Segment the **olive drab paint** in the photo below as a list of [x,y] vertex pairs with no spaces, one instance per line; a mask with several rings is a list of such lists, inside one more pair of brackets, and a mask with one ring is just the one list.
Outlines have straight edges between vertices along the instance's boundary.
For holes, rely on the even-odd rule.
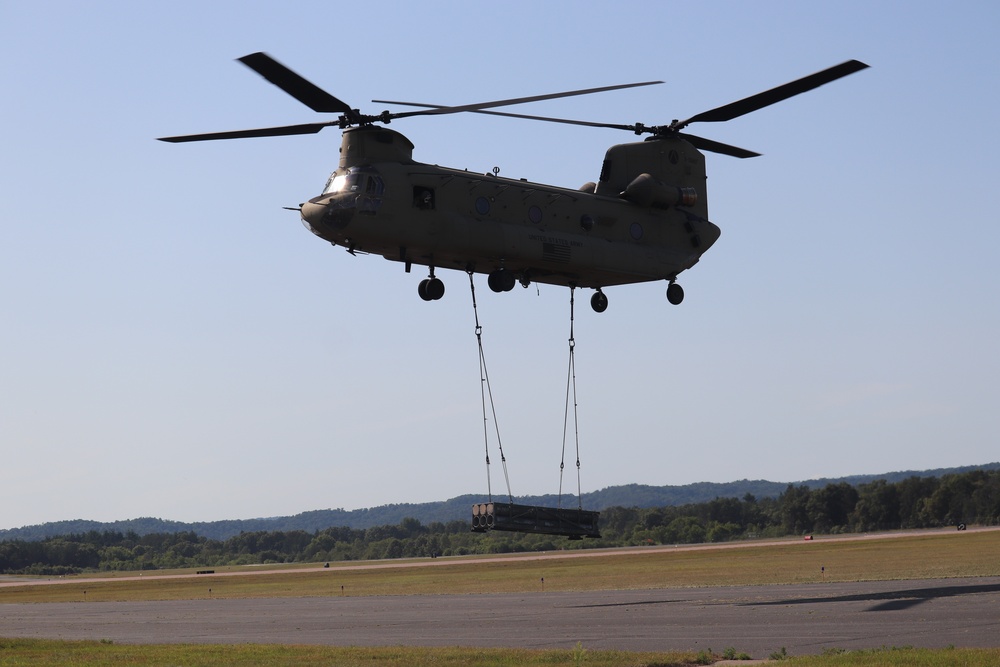
[[[414,264],[427,267],[429,276],[418,284],[418,295],[428,301],[442,298],[445,289],[435,270],[448,269],[488,275],[490,289],[500,293],[531,282],[595,289],[590,305],[599,312],[607,308],[606,286],[666,280],[668,301],[678,305],[684,298],[677,276],[694,266],[720,237],[720,229],[708,219],[704,150],[746,159],[759,154],[681,131],[691,123],[727,121],[862,70],[868,65],[852,60],[758,94],[664,126],[619,125],[496,112],[490,109],[523,103],[661,83],[643,82],[450,107],[387,101],[422,109],[366,116],[263,53],[253,53],[238,60],[316,112],[340,114],[335,120],[288,126],[161,138],[171,143],[314,133],[335,125],[343,131],[338,165],[321,193],[300,204],[302,222],[317,236],[352,253],[374,254],[403,264],[408,273]],[[541,121],[620,129],[651,136],[644,140],[612,146],[605,155],[598,180],[574,189],[502,177],[497,172],[481,174],[414,161],[414,146],[403,134],[381,126],[399,118],[464,112],[490,114]]]

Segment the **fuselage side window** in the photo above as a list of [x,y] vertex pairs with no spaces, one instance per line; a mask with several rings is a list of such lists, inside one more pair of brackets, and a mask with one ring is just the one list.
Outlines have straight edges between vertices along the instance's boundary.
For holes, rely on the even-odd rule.
[[423,186],[414,186],[413,191],[413,206],[418,209],[425,210],[433,210],[435,207],[434,189]]

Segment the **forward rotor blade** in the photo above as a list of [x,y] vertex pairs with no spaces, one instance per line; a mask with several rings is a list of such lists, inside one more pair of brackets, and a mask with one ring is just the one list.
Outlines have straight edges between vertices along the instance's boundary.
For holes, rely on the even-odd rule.
[[310,134],[316,133],[326,127],[338,124],[338,121],[326,122],[264,128],[234,131],[163,137],[157,140],[174,143],[245,138]]
[[[662,84],[662,80],[646,82],[626,84],[556,93],[463,105],[459,106],[441,107],[433,105],[410,105],[414,106],[426,106],[426,110],[420,111],[406,112],[391,114],[392,119],[422,115],[437,115],[476,111],[503,106],[507,106],[559,98],[651,85]],[[382,100],[372,100],[376,103],[395,104],[409,104]]]
[[[596,122],[503,112],[482,110],[472,110],[471,113],[557,123],[581,126],[625,130],[634,132],[638,134],[645,132],[657,133],[660,128],[633,125]],[[699,149],[740,158],[758,157],[758,153],[694,135],[677,133],[680,136]],[[398,102],[373,100],[378,103],[394,104],[430,108],[442,108],[441,106],[421,103]]]
[[[611,124],[598,122],[574,120],[542,116],[472,109],[467,112],[496,116],[567,124],[591,127],[618,129],[634,131],[635,125]],[[394,101],[373,100],[374,103],[380,103],[436,109],[449,108],[442,105]]]
[[[618,124],[576,120],[541,116],[482,110],[473,110],[472,113],[573,125],[590,127],[626,130],[639,134],[646,132],[657,133],[658,128],[624,124]],[[740,158],[758,157],[759,153],[701,137],[684,133],[679,135],[699,149]],[[434,105],[419,103],[397,102],[374,100],[374,102],[432,108],[443,108],[438,105]]]
[[357,114],[349,105],[318,87],[263,52],[258,52],[241,57],[238,60],[299,101],[315,111],[325,113],[341,113],[347,115],[349,119],[354,120]]
[[833,67],[743,99],[696,115],[684,121],[673,125],[674,129],[681,129],[694,122],[712,122],[727,121],[795,96],[866,68],[868,65],[856,60],[851,60]]

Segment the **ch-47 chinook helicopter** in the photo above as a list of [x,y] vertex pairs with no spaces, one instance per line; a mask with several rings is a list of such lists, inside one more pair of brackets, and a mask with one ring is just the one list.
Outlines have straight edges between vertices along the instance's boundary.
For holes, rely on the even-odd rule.
[[[253,53],[238,60],[316,112],[340,114],[336,119],[297,125],[161,138],[168,143],[315,133],[334,125],[343,130],[339,162],[321,194],[300,205],[301,217],[310,232],[351,253],[373,253],[404,264],[408,273],[413,264],[429,267],[429,276],[418,284],[418,295],[426,301],[441,299],[446,289],[434,270],[444,268],[487,274],[489,287],[496,292],[510,291],[519,282],[526,287],[532,282],[595,289],[590,305],[602,313],[609,303],[602,289],[614,285],[667,280],[667,299],[679,305],[685,294],[676,280],[679,274],[695,265],[720,236],[720,229],[708,219],[704,150],[745,159],[759,154],[683,132],[690,123],[729,121],[868,67],[855,59],[758,94],[666,125],[612,124],[489,111],[497,107],[660,83],[645,82],[457,106],[449,106],[373,100],[378,103],[417,107],[421,110],[365,115],[263,53]],[[612,146],[606,153],[598,182],[589,182],[576,190],[415,162],[412,143],[400,133],[380,126],[405,117],[471,112],[628,131],[652,135],[643,141]]]

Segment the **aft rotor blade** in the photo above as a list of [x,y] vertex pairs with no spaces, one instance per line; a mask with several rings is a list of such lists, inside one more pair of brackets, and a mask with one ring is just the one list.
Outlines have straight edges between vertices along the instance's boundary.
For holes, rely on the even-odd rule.
[[682,122],[674,124],[674,129],[680,129],[693,122],[712,122],[727,121],[776,103],[818,87],[868,67],[865,63],[855,60],[851,60],[833,67],[743,99],[696,115]]
[[760,156],[760,153],[737,147],[701,137],[684,133],[678,133],[676,134],[684,139],[700,150],[722,154],[738,158],[748,158]]
[[323,90],[263,52],[258,52],[241,57],[238,60],[299,101],[315,111],[325,113],[341,113],[347,115],[352,121],[357,114],[349,105]]
[[[506,112],[486,111],[473,111],[473,113],[558,123],[590,127],[626,130],[639,134],[648,133],[659,134],[662,128],[645,126],[637,124],[619,124],[577,120],[519,114]],[[738,147],[707,139],[694,135],[677,133],[698,149],[727,155],[739,158],[747,158],[760,156],[759,153]]]
[[326,127],[338,124],[336,120],[332,122],[324,122],[244,130],[165,137],[159,138],[160,141],[175,143],[229,139],[308,134],[316,133]]
[[[542,95],[454,106],[440,107],[433,105],[412,105],[430,107],[422,111],[404,112],[390,115],[393,118],[398,118],[422,115],[437,115],[476,111],[503,106],[507,106],[580,95],[651,85],[662,84],[662,80],[637,83],[625,84]],[[374,100],[375,103],[398,104],[407,104],[397,102]]]

